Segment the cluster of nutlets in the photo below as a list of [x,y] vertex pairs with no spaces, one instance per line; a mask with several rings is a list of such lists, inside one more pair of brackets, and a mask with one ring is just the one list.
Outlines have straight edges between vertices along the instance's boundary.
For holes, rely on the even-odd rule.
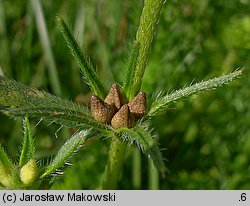
[[121,98],[122,100],[117,84],[113,83],[109,92],[107,96],[103,102],[98,96],[94,95],[91,98],[91,110],[93,118],[97,121],[103,123],[110,124],[111,122],[112,127],[116,129],[125,127],[129,128],[133,127],[134,123],[135,123],[136,119],[140,118],[145,114],[146,110],[146,96],[144,92],[139,92],[137,96],[127,104],[123,104]]

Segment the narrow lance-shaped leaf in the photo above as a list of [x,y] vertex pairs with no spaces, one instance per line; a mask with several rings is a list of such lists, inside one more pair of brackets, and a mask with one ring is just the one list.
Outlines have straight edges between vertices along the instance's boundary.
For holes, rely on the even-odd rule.
[[49,122],[54,122],[70,128],[77,128],[81,129],[90,128],[105,132],[109,127],[109,126],[96,122],[92,117],[90,111],[86,108],[72,102],[59,97],[54,96],[46,92],[37,90],[38,89],[29,88],[22,84],[13,80],[5,78],[0,76],[0,104],[1,104],[10,108],[3,110],[4,113],[9,116],[27,116],[39,118],[43,119]]
[[162,156],[162,155],[158,146],[158,143],[154,139],[150,133],[144,126],[138,125],[134,127],[129,129],[127,128],[122,128],[118,130],[117,131],[116,135],[125,141],[130,141],[134,143],[144,152],[152,159],[155,165],[159,170],[163,176],[166,170]]
[[177,101],[178,100],[189,97],[191,95],[208,90],[214,89],[218,87],[228,83],[232,81],[236,78],[240,76],[242,74],[243,70],[237,70],[233,72],[228,74],[205,81],[200,82],[188,87],[181,89],[178,90],[168,95],[161,97],[157,99],[153,102],[149,111],[147,115],[149,117],[155,116],[159,114],[166,109],[168,105]]
[[140,90],[141,85],[147,62],[149,53],[153,39],[154,36],[156,32],[157,23],[158,23],[163,4],[165,0],[145,0],[143,9],[142,14],[140,20],[139,27],[136,35],[136,39],[139,43],[140,45],[137,63],[134,78],[132,82],[131,81],[132,87],[130,88],[132,88],[131,92],[130,99],[134,97]]
[[93,91],[97,96],[103,100],[104,100],[105,96],[106,96],[107,92],[104,86],[101,82],[96,73],[93,67],[82,52],[77,42],[74,38],[66,24],[63,19],[59,16],[57,16],[57,20],[62,32],[64,38],[67,44],[70,49],[72,54],[75,58],[84,76],[91,87]]
[[4,166],[8,168],[10,168],[14,165],[13,164],[10,159],[9,159],[2,146],[0,144],[0,163]]
[[85,142],[88,138],[92,137],[90,131],[82,130],[70,138],[61,148],[56,156],[53,160],[51,164],[47,166],[44,173],[42,174],[40,178],[44,178],[59,170],[59,169],[65,165],[65,164],[74,153],[78,150],[81,145],[85,143]]
[[19,162],[20,167],[22,167],[32,159],[34,159],[34,149],[33,136],[30,130],[30,127],[29,120],[26,116],[23,120],[24,137],[23,141],[23,145]]
[[125,94],[129,101],[130,100],[133,98],[132,94],[133,94],[132,90],[132,86],[133,86],[131,83],[135,77],[135,72],[138,59],[139,49],[139,42],[137,41],[135,41],[133,45],[133,47],[129,58],[127,67],[126,69],[125,80],[123,84],[123,90]]
[[8,157],[1,145],[0,146],[0,183],[6,187],[11,187],[13,183],[12,178],[12,174],[11,169],[13,168],[13,164],[9,158]]

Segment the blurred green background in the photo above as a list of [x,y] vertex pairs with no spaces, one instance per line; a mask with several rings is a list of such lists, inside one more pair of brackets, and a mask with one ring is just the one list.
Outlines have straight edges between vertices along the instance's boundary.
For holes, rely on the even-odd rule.
[[[211,91],[170,106],[167,112],[159,117],[153,119],[151,126],[158,135],[163,154],[169,171],[164,179],[160,177],[158,186],[150,187],[150,170],[146,156],[141,157],[141,182],[134,182],[136,178],[134,172],[139,164],[133,163],[134,147],[129,148],[125,159],[122,179],[118,189],[250,189],[250,93],[249,89],[250,81],[250,0],[205,0],[201,1],[189,0],[168,0],[165,4],[158,27],[158,31],[151,50],[148,67],[144,77],[143,90],[147,92],[149,101],[162,91],[168,93],[189,84],[230,72],[240,67],[246,67],[242,78],[216,91]],[[144,1],[124,0],[40,0],[41,8],[39,8],[38,1],[0,0],[0,65],[5,75],[32,87],[40,88],[60,96],[77,101],[82,104],[88,104],[91,93],[88,87],[84,82],[56,24],[55,17],[59,12],[69,25],[84,50],[96,67],[101,78],[108,88],[112,82],[122,83],[128,54],[135,35]],[[98,188],[106,164],[109,142],[105,140],[94,140],[84,146],[72,160],[73,166],[66,168],[63,174],[54,185],[52,189],[94,189]],[[33,128],[36,141],[36,157],[40,164],[47,163],[73,131],[65,129],[58,130],[59,125],[48,125],[33,119]],[[10,119],[0,114],[0,142],[14,160],[18,158],[22,141],[21,119]]]

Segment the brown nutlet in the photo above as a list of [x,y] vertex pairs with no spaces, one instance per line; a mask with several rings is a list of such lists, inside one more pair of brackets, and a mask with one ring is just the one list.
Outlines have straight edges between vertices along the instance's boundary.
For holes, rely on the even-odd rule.
[[93,118],[97,121],[103,123],[110,123],[111,120],[115,113],[115,109],[107,103],[102,101],[98,96],[94,95],[91,98],[91,110]]
[[120,109],[114,116],[111,121],[111,123],[112,127],[116,129],[126,127],[126,128],[130,128],[133,127],[135,121],[134,117],[130,112],[129,108],[127,104],[124,104]]
[[131,113],[137,118],[143,117],[146,111],[146,94],[143,92],[139,92],[137,96],[132,100],[128,103],[129,108]]
[[121,107],[121,102],[119,88],[117,84],[115,83],[113,83],[106,98],[105,98],[104,102],[108,103],[110,106],[114,107],[117,112]]

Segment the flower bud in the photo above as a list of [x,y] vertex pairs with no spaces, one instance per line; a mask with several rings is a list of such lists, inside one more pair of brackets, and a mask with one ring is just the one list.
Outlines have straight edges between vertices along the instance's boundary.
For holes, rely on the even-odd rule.
[[29,186],[30,185],[36,180],[37,176],[37,168],[36,163],[34,159],[31,159],[21,168],[20,173],[20,178],[22,182],[23,182],[25,186]]

